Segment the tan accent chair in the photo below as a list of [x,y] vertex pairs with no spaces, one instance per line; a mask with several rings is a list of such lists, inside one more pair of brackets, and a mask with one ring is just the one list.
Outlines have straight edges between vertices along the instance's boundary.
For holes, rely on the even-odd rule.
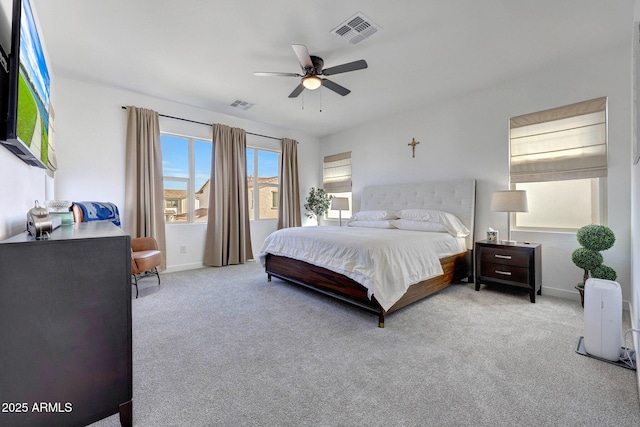
[[132,268],[132,277],[136,290],[136,299],[138,296],[138,279],[139,279],[156,274],[158,280],[158,285],[160,285],[160,277],[157,267],[162,263],[162,257],[161,253],[158,249],[157,243],[155,239],[150,237],[143,237],[139,238],[131,238],[132,254],[131,266]]
[[[158,283],[160,286],[160,277],[157,268],[162,263],[162,255],[158,248],[156,240],[150,237],[134,238],[132,236],[131,243],[132,256],[131,263],[133,285],[136,287],[136,299],[139,292],[138,285],[138,279],[153,275],[155,274],[158,278]],[[84,222],[84,215],[82,209],[77,205],[73,203],[72,210],[75,222]]]

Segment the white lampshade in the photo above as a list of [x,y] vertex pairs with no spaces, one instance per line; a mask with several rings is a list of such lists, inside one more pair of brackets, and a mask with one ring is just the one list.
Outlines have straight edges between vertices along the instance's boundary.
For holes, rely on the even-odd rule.
[[528,212],[528,206],[526,192],[525,190],[509,190],[505,191],[499,191],[492,193],[491,210],[498,212]]
[[511,212],[528,212],[528,204],[525,190],[508,190],[504,191],[499,191],[492,193],[491,210],[498,212],[507,212],[507,240],[502,242],[508,244],[513,244],[516,242],[511,239],[511,229],[510,222]]
[[341,217],[342,210],[348,210],[349,208],[349,199],[346,197],[333,197],[331,200],[331,209],[334,210],[338,210],[339,214],[340,226],[342,226],[342,215]]
[[332,199],[331,206],[331,210],[348,210],[349,208],[349,199],[346,197],[333,197]]
[[321,86],[322,82],[322,80],[318,77],[314,75],[309,76],[302,79],[302,85],[306,88],[312,90],[316,89]]

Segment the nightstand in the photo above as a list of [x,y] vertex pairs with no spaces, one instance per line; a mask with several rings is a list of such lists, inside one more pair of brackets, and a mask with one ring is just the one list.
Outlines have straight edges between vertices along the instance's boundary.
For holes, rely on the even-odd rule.
[[520,242],[513,244],[504,244],[488,242],[484,240],[475,243],[475,290],[479,292],[480,284],[498,284],[528,289],[531,303],[535,303],[535,294],[541,295],[541,244]]

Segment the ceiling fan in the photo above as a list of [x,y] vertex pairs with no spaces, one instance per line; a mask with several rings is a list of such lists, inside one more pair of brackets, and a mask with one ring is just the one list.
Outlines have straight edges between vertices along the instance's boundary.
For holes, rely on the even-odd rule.
[[257,76],[277,76],[300,77],[302,82],[292,91],[288,98],[296,98],[305,88],[313,90],[323,86],[343,96],[349,95],[350,90],[328,79],[318,77],[321,76],[328,76],[367,68],[368,66],[365,60],[360,60],[324,69],[323,70],[324,62],[322,58],[310,55],[306,46],[298,44],[293,44],[292,47],[299,61],[303,74],[294,73],[272,72],[253,72]]

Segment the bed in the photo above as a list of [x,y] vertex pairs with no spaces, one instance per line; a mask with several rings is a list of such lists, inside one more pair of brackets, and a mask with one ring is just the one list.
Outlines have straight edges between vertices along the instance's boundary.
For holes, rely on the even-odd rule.
[[[269,281],[274,277],[305,286],[348,302],[378,314],[378,327],[384,327],[386,315],[435,293],[460,280],[472,280],[473,274],[472,252],[474,235],[475,199],[476,181],[471,179],[374,186],[362,190],[360,214],[401,212],[414,214],[426,212],[446,213],[447,217],[459,220],[449,231],[460,231],[459,227],[466,228],[467,233],[410,231],[387,227],[385,223],[397,224],[395,215],[363,227],[353,227],[354,223],[347,227],[301,227],[279,230],[268,236],[259,254],[259,259],[265,269]],[[372,259],[379,251],[383,259]]]

